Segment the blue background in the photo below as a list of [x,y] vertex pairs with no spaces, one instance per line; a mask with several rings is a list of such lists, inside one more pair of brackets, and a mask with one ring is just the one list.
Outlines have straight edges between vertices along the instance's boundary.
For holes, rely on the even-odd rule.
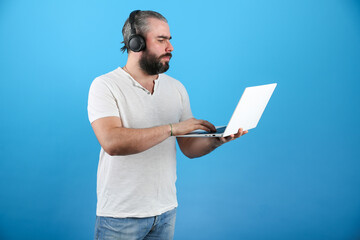
[[230,143],[199,159],[188,159],[178,151],[178,197],[179,203],[175,239],[248,239],[360,239],[360,159],[359,142],[360,98],[358,93],[360,85],[360,2],[352,0],[318,0],[288,1],[283,0],[211,1],[69,1],[19,1],[1,0],[0,5],[0,66],[1,76],[0,99],[1,118],[0,131],[0,239],[93,239],[96,202],[96,173],[100,148],[87,119],[87,96],[90,84],[94,78],[125,64],[127,55],[120,52],[122,38],[121,29],[131,10],[138,9],[159,11],[168,19],[175,49],[168,74],[180,80],[187,87],[195,117],[207,119],[217,125],[226,124],[245,87],[276,82],[278,86],[257,128],[238,140]]

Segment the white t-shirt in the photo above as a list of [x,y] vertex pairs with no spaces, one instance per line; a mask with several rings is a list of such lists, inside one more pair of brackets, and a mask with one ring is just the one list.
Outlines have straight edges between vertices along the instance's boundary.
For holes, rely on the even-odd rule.
[[[177,207],[176,189],[175,185],[176,179],[176,154],[175,137],[170,137],[159,144],[141,153],[124,156],[110,156],[101,147],[97,177],[97,195],[98,199],[96,215],[100,216],[117,217],[121,218],[128,217],[148,217],[158,215]],[[153,95],[120,67],[115,70],[99,77],[94,80],[90,88],[88,102],[88,116],[91,123],[100,118],[112,116],[120,117],[125,128],[146,128],[180,122],[192,118],[188,95],[183,85],[178,81],[164,74],[160,74],[155,83]]]

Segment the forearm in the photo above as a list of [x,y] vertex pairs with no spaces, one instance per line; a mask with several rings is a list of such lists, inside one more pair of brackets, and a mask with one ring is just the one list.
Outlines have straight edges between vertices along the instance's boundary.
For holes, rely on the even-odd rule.
[[171,133],[170,125],[163,125],[163,126],[141,129],[134,129],[130,128],[118,127],[111,129],[104,142],[102,146],[107,153],[111,155],[126,155],[139,153],[144,151],[160,143],[169,137]]
[[[175,136],[178,135],[182,135],[197,129],[201,129],[207,131],[213,131],[216,129],[206,121],[192,118],[182,122],[150,128],[140,129],[124,128],[121,119],[117,117],[106,117],[95,120],[92,124],[95,134],[98,139],[100,144],[107,153],[111,155],[126,155],[140,153],[160,143],[169,137],[171,133]],[[195,149],[198,144],[193,148]]]
[[222,142],[217,138],[210,137],[206,138],[186,138],[178,139],[180,148],[185,155],[190,158],[195,158],[203,156],[211,152],[217,148],[218,147],[222,145]]

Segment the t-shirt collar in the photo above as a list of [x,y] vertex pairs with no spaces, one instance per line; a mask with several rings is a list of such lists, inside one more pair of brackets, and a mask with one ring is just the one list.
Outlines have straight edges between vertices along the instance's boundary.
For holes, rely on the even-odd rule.
[[[142,89],[148,93],[151,93],[138,82],[127,72],[122,68],[120,66],[118,69],[124,74],[132,81],[133,86],[137,87]],[[154,80],[154,91],[153,95],[154,94],[159,83],[159,79],[161,78],[161,74],[158,74],[158,78]]]

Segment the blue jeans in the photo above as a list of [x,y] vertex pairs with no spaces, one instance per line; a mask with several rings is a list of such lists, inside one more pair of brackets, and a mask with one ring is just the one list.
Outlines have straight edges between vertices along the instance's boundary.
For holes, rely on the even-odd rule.
[[174,209],[166,212],[160,215],[152,217],[140,218],[120,218],[104,217],[98,216],[96,217],[95,232],[95,240],[154,240],[172,240],[174,235],[175,224],[176,214],[176,207]]

